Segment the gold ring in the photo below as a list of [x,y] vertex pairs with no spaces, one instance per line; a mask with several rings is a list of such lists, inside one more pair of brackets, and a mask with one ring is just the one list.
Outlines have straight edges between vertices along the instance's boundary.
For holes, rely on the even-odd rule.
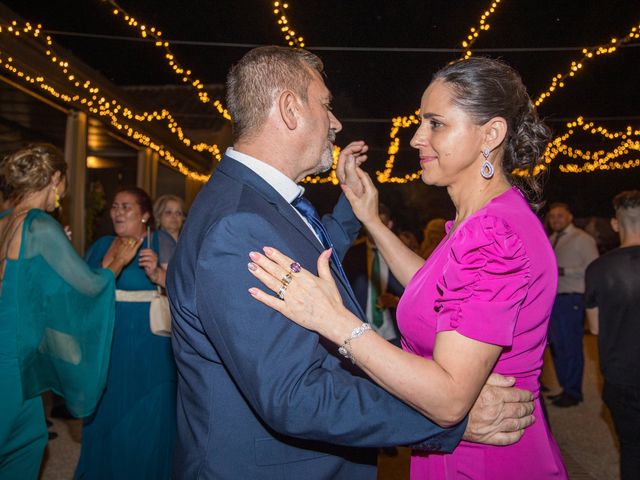
[[288,272],[283,278],[282,276],[281,282],[283,285],[288,286],[291,282],[293,278],[292,276],[292,272]]

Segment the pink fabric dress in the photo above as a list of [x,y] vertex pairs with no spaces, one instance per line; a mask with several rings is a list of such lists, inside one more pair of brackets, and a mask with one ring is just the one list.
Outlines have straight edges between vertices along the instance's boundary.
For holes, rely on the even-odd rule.
[[[536,397],[534,416],[536,421],[517,444],[503,447],[486,446],[462,441],[452,454],[445,454],[413,451],[411,463],[411,479],[428,479],[521,480],[566,479],[567,475],[559,450],[551,434],[540,406],[539,381],[547,335],[547,327],[557,287],[557,267],[553,252],[541,224],[518,189],[512,188],[494,199],[464,222],[449,236],[444,239],[409,283],[398,307],[397,316],[405,350],[431,359],[437,332],[453,330],[477,341],[503,346],[503,350],[493,372],[516,377],[516,386],[533,392]],[[453,225],[448,222],[447,233]]]

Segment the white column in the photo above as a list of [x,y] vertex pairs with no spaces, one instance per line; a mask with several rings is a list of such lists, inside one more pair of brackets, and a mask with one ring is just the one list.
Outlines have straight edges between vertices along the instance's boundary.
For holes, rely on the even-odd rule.
[[69,222],[72,232],[72,243],[78,252],[83,255],[85,246],[85,209],[87,144],[88,122],[87,115],[83,112],[71,110],[67,115],[64,152],[68,168],[69,183],[68,188],[68,200]]
[[156,195],[158,164],[159,155],[155,152],[148,148],[138,151],[137,178],[136,185],[144,190],[154,199]]

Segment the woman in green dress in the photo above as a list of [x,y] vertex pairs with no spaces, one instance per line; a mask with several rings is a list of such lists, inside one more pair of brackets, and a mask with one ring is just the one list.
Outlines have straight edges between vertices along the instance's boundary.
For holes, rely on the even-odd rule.
[[94,414],[85,420],[82,435],[82,450],[74,478],[78,480],[169,480],[171,473],[171,460],[176,428],[176,372],[170,338],[152,334],[150,327],[150,304],[159,286],[164,288],[166,275],[165,267],[174,251],[176,243],[171,236],[162,230],[153,231],[154,218],[151,200],[146,192],[136,187],[128,187],[117,191],[110,210],[115,235],[101,237],[87,250],[86,259],[90,266],[98,267],[111,261],[114,246],[126,239],[144,239],[138,258],[125,267],[116,282],[116,317],[109,370],[105,391]]
[[132,259],[140,246],[140,242],[122,243],[115,250],[110,263],[102,268],[91,269],[74,250],[60,224],[47,213],[58,207],[66,189],[66,164],[62,152],[52,145],[34,144],[17,151],[6,158],[2,165],[2,174],[12,207],[0,213],[0,393],[0,479],[36,479],[47,439],[47,432],[40,393],[51,390],[65,398],[68,409],[76,416],[86,416],[93,412],[105,385],[115,314],[115,278]]

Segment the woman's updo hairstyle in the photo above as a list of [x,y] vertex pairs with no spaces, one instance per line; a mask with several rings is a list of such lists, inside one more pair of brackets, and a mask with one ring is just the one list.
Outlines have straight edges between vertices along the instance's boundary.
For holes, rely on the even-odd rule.
[[33,143],[7,156],[2,163],[2,174],[12,201],[16,203],[29,194],[37,192],[47,187],[56,171],[61,172],[62,178],[66,177],[67,166],[62,151],[53,145],[45,143]]
[[[538,207],[542,192],[540,175],[533,176],[535,167],[542,162],[542,155],[551,136],[551,131],[539,118],[535,108],[518,73],[504,62],[484,57],[472,57],[466,60],[459,60],[448,65],[435,73],[432,80],[441,80],[451,86],[454,104],[471,116],[479,126],[496,117],[502,117],[507,121],[508,129],[504,142],[504,154],[502,160],[502,168],[510,183],[520,188],[534,207]],[[515,169],[525,170],[529,174],[525,176],[512,175]]]

